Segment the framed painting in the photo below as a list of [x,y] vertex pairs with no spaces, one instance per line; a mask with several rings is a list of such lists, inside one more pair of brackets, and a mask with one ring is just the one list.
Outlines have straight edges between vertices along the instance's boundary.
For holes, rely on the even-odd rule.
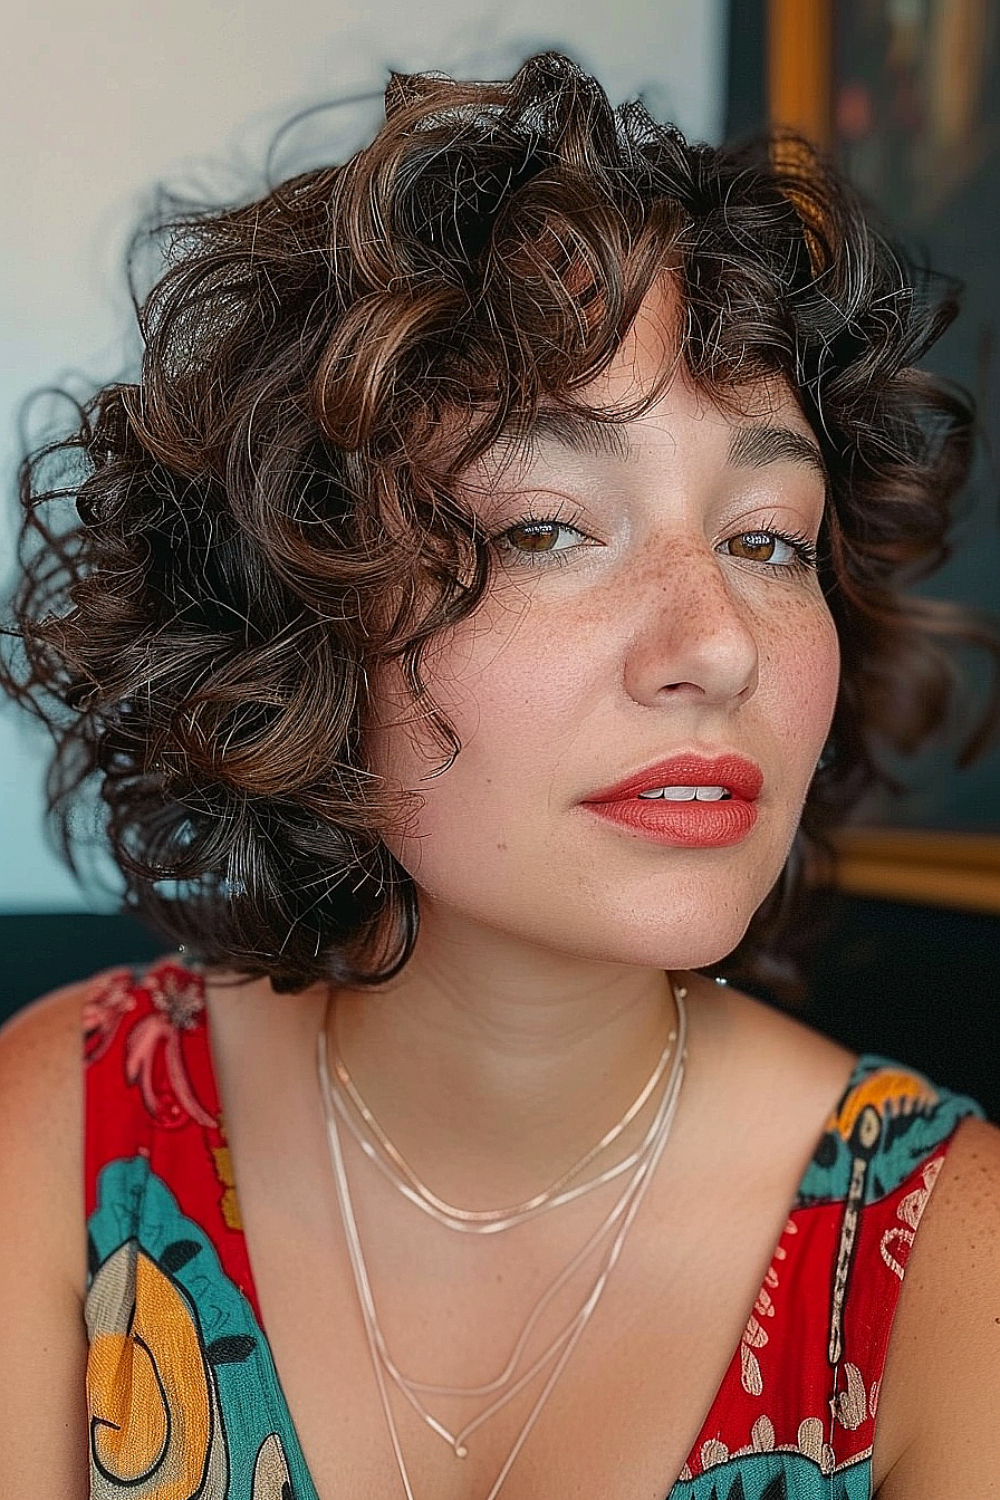
[[[1000,615],[1000,401],[998,397],[1000,346],[1000,254],[995,227],[1000,217],[1000,8],[990,0],[767,0],[757,8],[735,0],[731,8],[730,124],[740,129],[767,121],[800,130],[832,155],[879,217],[921,261],[963,282],[963,313],[932,353],[932,367],[974,391],[980,411],[980,452],[946,566],[924,588],[928,594],[954,599],[996,618]],[[872,798],[838,842],[838,884],[850,894],[1000,914],[1000,749],[995,748],[961,772],[944,753],[934,751],[900,772],[913,789],[899,799]],[[968,684],[969,713],[989,692],[988,662],[961,661]],[[734,68],[734,47],[756,48],[762,82],[757,101],[748,93],[746,60]]]

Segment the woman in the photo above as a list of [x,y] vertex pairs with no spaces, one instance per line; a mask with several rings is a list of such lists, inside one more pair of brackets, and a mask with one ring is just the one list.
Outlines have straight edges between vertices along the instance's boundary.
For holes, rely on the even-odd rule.
[[[1000,1135],[976,1105],[887,1060],[857,1055],[700,971],[769,950],[792,921],[799,829],[815,839],[878,775],[877,742],[912,748],[943,719],[949,689],[923,613],[896,586],[940,556],[951,500],[966,471],[969,412],[916,364],[952,314],[922,303],[900,261],[802,142],[757,155],[689,146],[634,105],[613,113],[598,86],[560,56],[543,55],[503,85],[394,77],[378,138],[343,167],[303,174],[252,205],[175,225],[169,269],[142,311],[146,356],[141,384],[105,389],[84,412],[78,436],[27,468],[29,520],[45,541],[19,600],[27,657],[8,685],[47,716],[59,739],[53,803],[97,772],[130,902],[183,946],[143,976],[117,970],[42,1000],[8,1027],[0,1047],[1,1264],[11,1291],[0,1355],[2,1493],[47,1497],[666,1496],[988,1497],[1000,1487]],[[42,519],[46,464],[79,451],[76,529]]]

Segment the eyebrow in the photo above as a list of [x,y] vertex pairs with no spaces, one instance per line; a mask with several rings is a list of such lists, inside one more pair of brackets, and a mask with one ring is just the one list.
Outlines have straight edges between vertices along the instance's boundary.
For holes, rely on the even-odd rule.
[[755,425],[738,428],[732,436],[729,449],[729,461],[732,466],[759,468],[775,462],[792,462],[814,469],[827,484],[829,478],[826,466],[818,446],[801,432],[783,426]]
[[571,451],[593,457],[611,456],[627,462],[634,454],[627,435],[619,424],[605,421],[581,411],[543,407],[534,414],[530,422],[520,429],[513,427],[501,434],[495,446],[514,451],[523,451],[531,455],[538,443],[553,442]]
[[[522,451],[531,456],[537,444],[548,441],[585,456],[609,456],[628,462],[634,457],[634,450],[622,426],[573,409],[541,408],[523,430],[514,428],[501,434],[496,446],[512,451]],[[762,468],[777,462],[791,462],[813,469],[827,485],[829,477],[820,448],[802,432],[780,425],[753,424],[740,427],[733,433],[728,450],[728,462],[735,467]]]

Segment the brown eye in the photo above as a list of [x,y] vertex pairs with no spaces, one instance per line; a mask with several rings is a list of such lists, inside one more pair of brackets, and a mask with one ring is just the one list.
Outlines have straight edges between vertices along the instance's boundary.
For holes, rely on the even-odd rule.
[[586,535],[573,525],[556,517],[538,517],[528,516],[514,523],[496,538],[496,543],[505,560],[515,565],[519,563],[530,564],[533,558],[543,556],[554,564],[561,564],[569,560],[569,554],[577,550],[581,543],[586,544]]
[[731,555],[758,562],[769,562],[773,560],[779,540],[774,534],[767,532],[752,532],[741,534],[728,540],[727,546]]
[[[511,528],[505,533],[505,537],[521,552],[543,552],[552,551],[561,527],[552,521],[518,525]],[[523,543],[518,539],[523,538]]]

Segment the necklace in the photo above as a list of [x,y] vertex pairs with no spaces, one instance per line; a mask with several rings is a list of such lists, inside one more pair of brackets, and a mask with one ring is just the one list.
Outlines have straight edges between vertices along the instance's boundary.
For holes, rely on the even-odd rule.
[[[337,1046],[335,1015],[332,1027],[328,1025],[330,1005],[323,1026],[331,1040],[333,1072],[337,1085],[330,1090],[343,1120],[364,1153],[404,1196],[436,1220],[459,1232],[497,1233],[553,1208],[558,1207],[599,1187],[630,1170],[637,1164],[650,1139],[649,1132],[638,1148],[613,1167],[563,1192],[564,1188],[617,1140],[645,1105],[663,1077],[671,1057],[676,1031],[670,1030],[658,1061],[638,1096],[617,1123],[606,1134],[548,1188],[510,1209],[473,1210],[456,1207],[439,1198],[421,1181],[378,1122],[352,1080]],[[341,1097],[345,1094],[372,1134],[384,1154],[365,1136]]]
[[[420,1383],[403,1376],[389,1356],[380,1327],[358,1231],[337,1126],[337,1114],[345,1111],[331,1084],[327,1055],[329,1005],[318,1039],[317,1058],[320,1085],[341,1215],[376,1381],[394,1453],[407,1500],[414,1499],[385,1382],[388,1375],[427,1424],[449,1443],[458,1458],[467,1456],[466,1438],[519,1392],[554,1356],[555,1362],[486,1499],[494,1500],[600,1299],[665,1146],[676,1111],[684,1069],[687,1024],[684,1004],[685,990],[673,988],[678,1018],[677,1046],[666,1090],[637,1158],[631,1179],[603,1223],[545,1292],[533,1310],[501,1375],[482,1386],[455,1388]],[[525,1344],[544,1307],[597,1244],[617,1224],[617,1229],[583,1305],[528,1370],[510,1383]],[[418,1392],[463,1396],[489,1394],[505,1385],[508,1389],[454,1435],[419,1400]],[[489,1221],[478,1232],[489,1232],[495,1226]]]
[[[531,1313],[506,1365],[495,1379],[480,1386],[455,1388],[416,1381],[401,1372],[389,1355],[379,1324],[362,1255],[360,1266],[355,1265],[357,1289],[367,1321],[368,1333],[383,1368],[425,1422],[449,1443],[459,1457],[466,1455],[465,1438],[515,1396],[541,1369],[574,1333],[579,1313],[574,1315],[527,1371],[511,1383],[512,1376],[531,1331],[545,1306],[581,1264],[599,1241],[631,1209],[633,1197],[643,1185],[650,1166],[647,1162],[592,1236],[542,1296]],[[419,1392],[462,1397],[489,1394],[507,1385],[507,1390],[454,1435],[436,1419],[419,1398]],[[611,1263],[617,1256],[617,1246],[613,1244],[593,1286],[602,1287]],[[345,1174],[339,1179],[344,1187],[349,1219],[354,1220]],[[360,1257],[360,1244],[355,1226],[353,1233],[348,1225],[349,1238]],[[665,1096],[660,1123],[671,1108],[675,1096]]]
[[[460,1393],[464,1395],[487,1395],[503,1387],[510,1379],[533,1329],[546,1306],[628,1208],[634,1182],[628,1185],[621,1197],[582,1248],[540,1298],[531,1312],[504,1368],[493,1380],[479,1386],[463,1387]],[[421,1402],[414,1400],[416,1393],[454,1395],[455,1389],[417,1381],[404,1375],[393,1362],[381,1337],[376,1318],[375,1323],[376,1344],[387,1371],[407,1397],[435,1430],[442,1431]],[[629,1160],[643,1162],[647,1159],[663,1127],[664,1116],[671,1106],[676,1091],[670,1086],[666,1091],[641,1145]],[[486,1411],[488,1415],[505,1403],[547,1360],[570,1329],[572,1320],[510,1392]],[[332,1087],[329,1092],[335,1107],[343,1114],[345,1106]],[[477,1229],[481,1233],[489,1233],[502,1226],[490,1225]],[[446,1222],[446,1227],[468,1229],[464,1224],[456,1226]],[[475,1425],[485,1418],[480,1416]]]

